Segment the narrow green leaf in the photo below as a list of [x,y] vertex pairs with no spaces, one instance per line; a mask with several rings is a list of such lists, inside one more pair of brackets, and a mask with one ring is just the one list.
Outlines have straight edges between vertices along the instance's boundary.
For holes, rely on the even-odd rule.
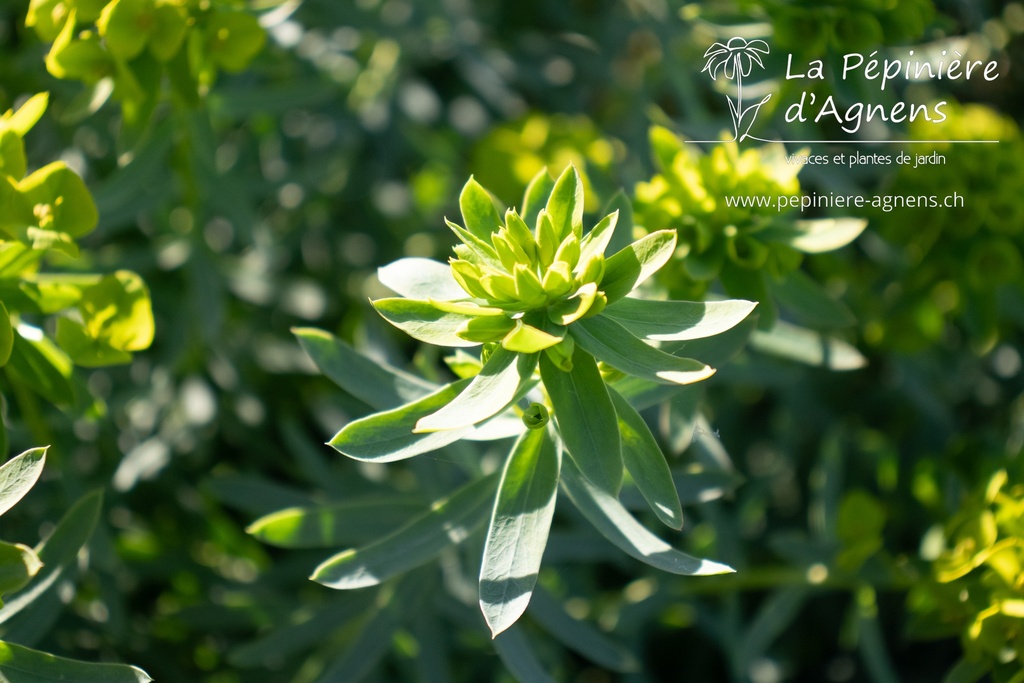
[[799,322],[807,326],[817,328],[837,328],[846,327],[856,324],[856,319],[852,312],[842,303],[834,299],[817,283],[801,270],[790,272],[782,281],[769,280],[769,287],[781,306],[791,311]]
[[604,255],[607,248],[615,232],[619,214],[618,209],[607,215],[584,236],[580,243],[580,251],[579,264],[585,264],[592,256]]
[[0,368],[7,363],[11,353],[14,339],[14,332],[8,312],[2,301],[0,301]]
[[780,321],[769,331],[755,330],[750,339],[750,345],[757,351],[811,365],[825,367],[831,370],[842,371],[859,369],[867,365],[867,359],[853,346],[845,341]]
[[668,262],[675,250],[677,236],[675,230],[660,230],[641,238],[615,254],[606,261],[605,273],[601,283],[601,288],[607,296],[610,304],[616,301],[632,291]]
[[380,315],[393,325],[418,340],[431,344],[450,347],[467,347],[478,346],[480,342],[468,341],[456,335],[456,331],[469,322],[475,320],[473,316],[442,311],[427,301],[404,298],[385,298],[370,302]]
[[555,679],[548,675],[543,665],[538,659],[525,636],[518,628],[512,628],[507,630],[493,640],[494,647],[504,665],[519,683],[556,683]]
[[637,337],[658,341],[680,341],[711,337],[730,329],[746,318],[758,303],[742,300],[697,302],[681,301],[654,301],[625,297],[606,307],[603,314],[613,319]]
[[552,637],[570,649],[596,664],[613,671],[626,673],[638,671],[640,667],[638,660],[627,650],[588,622],[577,619],[568,614],[563,605],[544,589],[539,586],[534,592],[529,608],[529,613],[540,626]]
[[25,586],[38,572],[42,566],[42,562],[34,551],[30,548],[21,544],[13,544],[0,541],[0,597],[7,594],[18,590]]
[[31,649],[12,643],[0,642],[0,678],[11,683],[147,683],[154,680],[138,667],[121,664],[104,664],[83,662],[64,658]]
[[563,488],[583,515],[595,526],[599,532],[615,545],[631,556],[658,569],[681,575],[708,575],[734,572],[732,568],[719,563],[694,557],[673,548],[644,527],[612,496],[593,485],[569,462],[564,462],[560,478]]
[[295,507],[277,511],[258,519],[247,527],[246,532],[265,543],[284,548],[334,548],[368,542],[399,527],[412,515],[422,510],[423,502],[393,496],[386,498],[346,502],[312,507]]
[[42,116],[48,106],[48,93],[44,92],[32,96],[15,112],[7,112],[11,114],[3,122],[4,126],[23,138]]
[[867,220],[854,218],[800,220],[782,225],[770,227],[758,233],[758,238],[767,242],[781,242],[806,253],[819,253],[831,251],[843,247],[857,238],[867,226]]
[[556,181],[546,203],[546,209],[550,217],[559,242],[574,233],[577,240],[582,239],[582,224],[584,204],[583,183],[574,165],[569,164]]
[[102,490],[97,490],[83,496],[65,513],[51,534],[34,549],[43,564],[42,568],[23,589],[11,596],[0,610],[0,624],[6,624],[26,609],[37,605],[36,601],[59,589],[59,579],[66,576],[76,568],[79,552],[92,535],[102,507]]
[[521,215],[523,220],[527,226],[536,226],[539,213],[544,207],[554,186],[554,182],[546,168],[538,172],[530,182],[525,192]]
[[308,355],[325,375],[343,389],[377,410],[389,409],[421,398],[437,390],[438,386],[395,368],[382,361],[369,359],[356,351],[351,346],[325,331],[312,328],[292,328],[292,332]]
[[571,372],[565,372],[558,369],[546,354],[542,354],[540,361],[540,372],[545,387],[551,400],[559,434],[571,458],[588,479],[603,490],[616,495],[621,487],[623,475],[623,466],[620,439],[615,412],[605,384],[593,357],[577,347],[573,354]]
[[378,269],[377,275],[380,282],[400,295],[410,299],[425,300],[429,299],[450,300],[464,298],[468,295],[452,276],[450,266],[427,258],[402,258]]
[[421,418],[414,426],[417,433],[468,428],[497,414],[506,408],[515,398],[520,386],[529,380],[537,361],[537,354],[521,354],[499,348],[492,353],[478,375],[474,377],[468,387],[446,405],[435,412]]
[[72,366],[70,359],[55,344],[45,337],[28,339],[18,332],[14,338],[11,354],[6,369],[15,377],[24,383],[31,389],[49,401],[56,404],[71,404],[74,399],[74,389],[71,382]]
[[472,481],[447,498],[434,503],[428,511],[416,517],[403,527],[373,543],[358,549],[347,550],[328,559],[317,568],[310,579],[335,589],[353,589],[371,586],[430,561],[445,548],[462,542],[483,523],[495,492],[498,477],[496,473]]
[[624,373],[663,383],[688,384],[706,379],[715,373],[714,369],[696,360],[674,356],[648,345],[635,337],[611,318],[602,315],[592,318],[586,318],[579,321],[570,328],[570,333],[580,347],[600,360]]
[[459,198],[460,208],[465,227],[472,233],[482,240],[490,240],[492,234],[496,233],[503,227],[501,219],[490,194],[471,176],[464,186]]
[[420,420],[435,413],[458,397],[472,380],[465,379],[444,386],[433,393],[416,401],[353,421],[340,430],[328,443],[338,451],[351,458],[373,462],[392,462],[435,450],[460,439],[471,431],[471,425],[431,433],[413,432]]
[[519,438],[506,461],[485,542],[479,584],[480,605],[493,638],[510,627],[525,611],[536,583],[555,507],[561,456],[546,429],[529,430]]
[[48,447],[41,447],[28,450],[9,460],[0,469],[0,515],[4,514],[14,505],[34,486],[42,472],[45,464],[45,455]]
[[681,530],[683,522],[680,500],[667,461],[645,421],[629,403],[610,386],[609,391],[619,422],[619,431],[621,435],[623,460],[626,468],[640,491],[660,520],[672,528]]

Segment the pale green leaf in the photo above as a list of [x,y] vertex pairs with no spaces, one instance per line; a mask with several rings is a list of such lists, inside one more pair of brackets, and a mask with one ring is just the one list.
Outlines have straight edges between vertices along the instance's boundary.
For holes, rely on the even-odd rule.
[[566,167],[553,186],[545,207],[550,218],[559,243],[571,234],[575,234],[577,240],[582,239],[582,223],[584,206],[583,183],[574,165],[570,164]]
[[637,337],[658,341],[680,341],[711,337],[732,328],[747,317],[757,304],[749,301],[737,300],[698,302],[680,301],[655,301],[625,297],[605,308],[603,315],[613,319]]
[[584,264],[591,258],[598,255],[604,255],[607,248],[615,232],[619,214],[618,209],[603,218],[580,242],[580,251],[579,264]]
[[703,380],[715,373],[714,369],[696,360],[674,356],[648,345],[631,334],[614,320],[602,315],[580,320],[570,328],[570,333],[580,347],[607,364],[627,374],[664,383],[687,384]]
[[602,489],[616,495],[622,485],[623,467],[620,440],[615,411],[603,380],[593,357],[577,347],[573,353],[571,372],[564,372],[557,368],[546,354],[541,354],[540,365],[541,378],[551,400],[559,434],[569,455],[586,477]]
[[371,586],[423,564],[437,556],[444,548],[460,543],[484,522],[493,499],[498,478],[497,473],[472,481],[447,498],[434,503],[428,511],[418,516],[401,528],[362,548],[347,550],[328,559],[317,568],[311,579],[334,589],[353,589]]
[[321,371],[338,386],[377,410],[389,409],[421,398],[437,390],[438,386],[396,368],[380,360],[372,360],[361,354],[346,343],[325,331],[313,328],[291,328],[302,347]]
[[20,589],[26,585],[42,566],[41,560],[32,549],[21,544],[13,544],[0,541],[0,597],[7,594]]
[[523,322],[521,318],[515,321],[515,326],[501,341],[502,347],[509,351],[524,354],[533,354],[556,345],[561,342],[564,336],[564,328],[560,337]]
[[23,138],[42,116],[48,106],[48,93],[44,92],[32,96],[16,111],[7,113],[0,124],[0,128],[7,128]]
[[525,611],[536,583],[555,507],[561,456],[546,429],[526,430],[515,445],[506,461],[488,530],[482,560],[479,584],[480,606],[493,637],[510,627]]
[[624,397],[609,386],[609,391],[619,422],[619,430],[621,437],[623,461],[635,484],[659,519],[667,525],[675,529],[681,529],[683,522],[680,500],[666,459],[645,421]]
[[492,353],[478,375],[472,379],[468,387],[446,405],[435,412],[421,418],[415,425],[415,431],[419,433],[468,428],[501,412],[515,399],[520,386],[529,381],[537,361],[537,354],[520,354],[499,348]]
[[520,214],[526,225],[532,228],[536,226],[538,217],[549,197],[554,186],[554,182],[546,168],[538,172],[530,182],[526,189]]
[[608,298],[609,304],[617,301],[637,287],[668,262],[675,250],[677,236],[675,230],[661,230],[642,237],[606,260],[605,274],[599,286]]
[[463,188],[459,200],[464,226],[479,239],[490,240],[492,234],[496,233],[502,228],[502,222],[491,195],[471,176]]
[[73,237],[80,237],[93,229],[98,222],[98,213],[92,197],[81,178],[63,162],[57,161],[39,169],[19,182],[18,187],[30,206],[38,208],[38,216],[46,216],[46,224],[40,224],[39,227],[66,233]]
[[9,460],[0,467],[0,515],[4,514],[20,500],[36,483],[44,468],[47,447],[29,449]]
[[403,498],[389,497],[376,499],[352,501],[312,507],[295,507],[277,511],[260,518],[249,525],[245,531],[265,543],[284,548],[330,548],[368,542],[391,531],[400,526],[412,515],[421,511],[424,505],[420,502]]
[[55,339],[60,348],[65,351],[75,364],[82,367],[101,367],[129,363],[132,358],[130,353],[113,347],[106,340],[96,338],[87,333],[85,326],[68,318],[61,317],[57,321]]
[[681,575],[708,575],[734,572],[734,570],[724,564],[697,558],[675,549],[642,526],[615,498],[590,483],[570,462],[566,460],[563,464],[560,480],[563,487],[581,513],[612,543],[631,556],[658,569]]
[[451,402],[470,384],[471,380],[466,379],[449,384],[418,400],[387,411],[376,413],[349,423],[336,434],[328,443],[338,451],[353,459],[375,462],[392,462],[435,450],[460,439],[471,431],[471,426],[437,432],[421,433],[414,432],[418,422],[423,418],[433,414]]
[[441,346],[454,347],[467,347],[478,346],[480,342],[468,341],[456,335],[456,331],[475,317],[468,315],[442,311],[429,302],[405,298],[386,298],[373,301],[372,305],[388,322],[420,341]]
[[758,238],[767,242],[781,242],[806,253],[819,253],[831,251],[843,247],[857,238],[867,226],[867,220],[855,218],[800,220],[782,225],[769,227],[758,234]]
[[410,299],[425,300],[429,299],[450,300],[464,298],[468,295],[452,276],[450,266],[428,258],[402,258],[378,269],[377,275],[380,282],[400,295]]
[[755,330],[750,339],[750,346],[760,352],[796,361],[810,365],[826,367],[831,370],[840,371],[860,369],[867,364],[867,359],[853,346],[845,341],[780,321],[769,331]]
[[142,278],[133,272],[122,270],[106,276],[95,284],[82,288],[78,307],[82,315],[85,330],[90,337],[107,343],[110,347],[123,351],[139,351],[148,348],[154,336],[154,323],[149,292]]
[[0,641],[0,679],[14,683],[145,683],[154,680],[138,667],[121,664],[90,663],[59,657],[11,643]]

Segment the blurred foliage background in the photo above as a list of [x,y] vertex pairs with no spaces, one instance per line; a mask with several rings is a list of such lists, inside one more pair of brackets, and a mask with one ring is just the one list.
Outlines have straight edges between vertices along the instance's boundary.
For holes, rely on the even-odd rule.
[[[163,682],[512,681],[470,600],[460,603],[453,555],[378,589],[338,594],[306,580],[324,550],[275,548],[245,533],[252,520],[283,508],[389,497],[388,509],[339,531],[336,548],[366,543],[453,489],[458,470],[441,453],[383,467],[342,460],[322,443],[369,406],[321,377],[289,331],[294,326],[323,327],[370,356],[429,377],[443,373],[436,350],[416,346],[378,318],[366,300],[386,294],[374,269],[404,255],[447,260],[453,241],[442,217],[458,215],[457,193],[471,173],[504,204],[514,204],[537,169],[575,163],[585,177],[592,216],[621,188],[636,200],[636,224],[651,209],[639,190],[661,173],[648,133],[655,124],[692,139],[714,139],[731,127],[723,95],[701,71],[706,46],[735,34],[767,39],[777,67],[785,54],[836,61],[850,51],[964,48],[1001,64],[998,81],[902,83],[886,97],[951,101],[946,124],[881,131],[902,139],[1001,139],[998,145],[921,144],[917,152],[940,151],[948,163],[932,168],[807,166],[799,173],[799,192],[964,195],[964,209],[819,212],[805,217],[867,217],[868,229],[848,247],[787,262],[829,300],[827,324],[781,299],[777,326],[751,332],[750,343],[704,384],[647,412],[676,471],[705,477],[685,500],[683,532],[661,534],[674,545],[736,566],[735,576],[694,578],[663,575],[621,555],[567,514],[555,529],[540,580],[545,602],[531,609],[514,646],[533,652],[550,679],[586,683],[696,681],[1024,681],[1024,476],[1024,377],[1021,354],[1024,325],[1024,152],[1018,127],[1023,114],[1024,6],[1018,2],[770,2],[367,0],[269,0],[162,3],[194,19],[181,65],[158,49],[122,48],[107,71],[53,75],[46,62],[55,36],[25,27],[28,12],[65,11],[76,3],[1,0],[0,112],[49,90],[50,108],[25,141],[31,169],[60,158],[85,179],[99,211],[99,227],[80,240],[82,256],[54,264],[67,271],[139,273],[149,288],[156,325],[154,344],[125,365],[77,372],[78,401],[59,408],[14,400],[3,377],[8,455],[50,444],[42,481],[5,518],[4,539],[30,543],[87,490],[104,487],[104,507],[74,590],[58,590],[42,624],[16,634],[24,644],[87,661],[127,661]],[[687,279],[684,260],[659,287],[698,296],[727,293],[714,278]],[[828,125],[785,128],[779,111],[764,111],[765,131],[813,139],[835,134]],[[844,102],[877,100],[879,93],[831,79],[813,87]],[[763,83],[785,102],[790,82]],[[87,31],[111,31],[94,9]]]

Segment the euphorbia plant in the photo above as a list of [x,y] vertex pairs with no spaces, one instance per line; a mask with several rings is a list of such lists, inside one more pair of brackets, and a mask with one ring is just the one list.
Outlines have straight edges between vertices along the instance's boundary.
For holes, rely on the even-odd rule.
[[[404,296],[372,302],[386,320],[424,342],[458,349],[448,363],[462,378],[439,387],[408,376],[398,377],[394,393],[412,401],[349,423],[328,443],[357,461],[390,462],[429,452],[465,438],[480,440],[516,436],[500,476],[486,473],[389,536],[358,550],[347,550],[322,563],[312,578],[341,590],[373,585],[430,559],[446,545],[463,540],[491,512],[480,572],[479,603],[494,636],[515,623],[527,606],[537,578],[560,484],[579,509],[608,539],[638,559],[677,574],[698,575],[732,571],[727,566],[681,553],[646,530],[617,500],[625,469],[659,519],[674,529],[682,526],[681,506],[667,462],[643,418],[615,385],[628,374],[652,384],[682,385],[706,379],[715,371],[701,361],[674,356],[656,347],[659,341],[698,339],[729,329],[749,314],[755,304],[744,301],[706,303],[646,300],[629,295],[674,254],[675,231],[653,232],[606,259],[605,250],[618,223],[618,212],[606,216],[584,235],[582,181],[571,165],[555,182],[544,170],[529,185],[521,212],[509,208],[502,219],[489,193],[471,178],[460,197],[464,226],[448,223],[461,241],[449,266],[425,259],[403,259],[380,270],[380,281]],[[326,373],[336,378],[341,354],[349,354],[344,363],[360,362],[324,332],[299,329],[299,339]],[[261,536],[276,522],[268,517],[252,527]],[[478,360],[461,349],[482,346]]]

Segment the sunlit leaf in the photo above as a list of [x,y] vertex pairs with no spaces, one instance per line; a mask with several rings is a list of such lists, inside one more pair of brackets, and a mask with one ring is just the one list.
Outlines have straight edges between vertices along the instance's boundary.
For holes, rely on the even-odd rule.
[[472,429],[471,425],[434,432],[413,432],[419,422],[424,418],[437,412],[456,398],[473,381],[466,379],[447,385],[416,401],[351,422],[343,428],[330,440],[329,445],[344,454],[355,459],[376,462],[391,462],[411,457],[437,449],[461,439]]
[[473,234],[481,239],[487,240],[502,227],[502,222],[490,194],[471,176],[469,180],[464,186],[459,199],[460,207],[465,227]]
[[0,367],[6,364],[10,356],[14,340],[14,330],[10,320],[9,313],[1,300],[0,303]]
[[245,531],[263,542],[275,546],[287,548],[335,548],[349,544],[364,543],[392,531],[413,515],[422,510],[424,503],[400,498],[391,497],[369,500],[338,503],[313,507],[289,508],[271,513],[253,522]]
[[520,214],[526,225],[532,228],[536,226],[538,217],[548,199],[554,185],[554,181],[545,168],[538,172],[530,182],[525,192],[522,208]]
[[463,298],[468,295],[458,284],[452,276],[450,267],[446,264],[424,258],[402,258],[378,269],[377,274],[380,282],[402,296],[410,299],[425,300],[429,299],[450,300]]
[[485,542],[479,582],[480,605],[493,637],[514,623],[526,610],[538,575],[554,511],[561,456],[546,429],[529,430],[519,438],[506,461]]
[[0,642],[0,677],[12,683],[146,683],[154,680],[138,667],[121,664],[107,664],[83,662],[56,656],[7,642]]
[[402,330],[417,340],[436,345],[452,347],[465,347],[478,346],[479,342],[469,341],[458,336],[456,332],[469,322],[476,319],[469,315],[447,312],[440,310],[429,302],[403,298],[387,298],[374,300],[371,304],[388,322]]
[[867,364],[867,359],[853,346],[845,341],[780,321],[769,331],[756,330],[750,338],[750,346],[760,352],[796,361],[814,366],[820,366],[839,371],[860,369]]
[[636,338],[614,320],[603,315],[578,321],[569,331],[579,346],[605,363],[627,374],[665,383],[687,384],[703,380],[714,374],[714,369],[696,360],[674,356],[655,348]]
[[501,412],[514,400],[521,385],[529,380],[538,360],[536,354],[520,354],[502,349],[496,349],[487,360],[480,372],[459,395],[439,410],[423,417],[414,425],[417,433],[467,428]]
[[15,334],[12,350],[6,370],[34,391],[54,404],[71,404],[74,398],[74,389],[71,382],[72,364],[69,358],[47,338],[28,339],[21,334]]
[[734,570],[724,564],[697,558],[675,549],[643,527],[615,498],[592,484],[568,461],[564,461],[560,479],[563,487],[581,513],[592,523],[602,535],[629,555],[656,568],[672,573],[684,575],[708,575],[734,572]]
[[604,276],[599,287],[604,291],[610,304],[617,301],[637,287],[668,262],[674,253],[677,237],[675,230],[661,230],[650,234],[631,244],[607,259]]
[[603,315],[612,318],[635,336],[658,341],[680,341],[712,337],[732,328],[747,317],[757,304],[749,301],[737,300],[698,302],[678,301],[655,301],[625,297],[605,308]]
[[555,182],[546,204],[546,209],[559,242],[569,235],[574,233],[577,240],[582,238],[582,223],[584,207],[583,183],[574,165],[569,164]]
[[843,247],[857,238],[867,226],[867,220],[856,218],[837,218],[833,219],[799,220],[770,227],[759,233],[758,237],[765,241],[781,242],[806,253],[819,253],[831,251]]
[[20,500],[36,483],[44,468],[47,447],[28,449],[0,466],[0,516],[6,512]]

